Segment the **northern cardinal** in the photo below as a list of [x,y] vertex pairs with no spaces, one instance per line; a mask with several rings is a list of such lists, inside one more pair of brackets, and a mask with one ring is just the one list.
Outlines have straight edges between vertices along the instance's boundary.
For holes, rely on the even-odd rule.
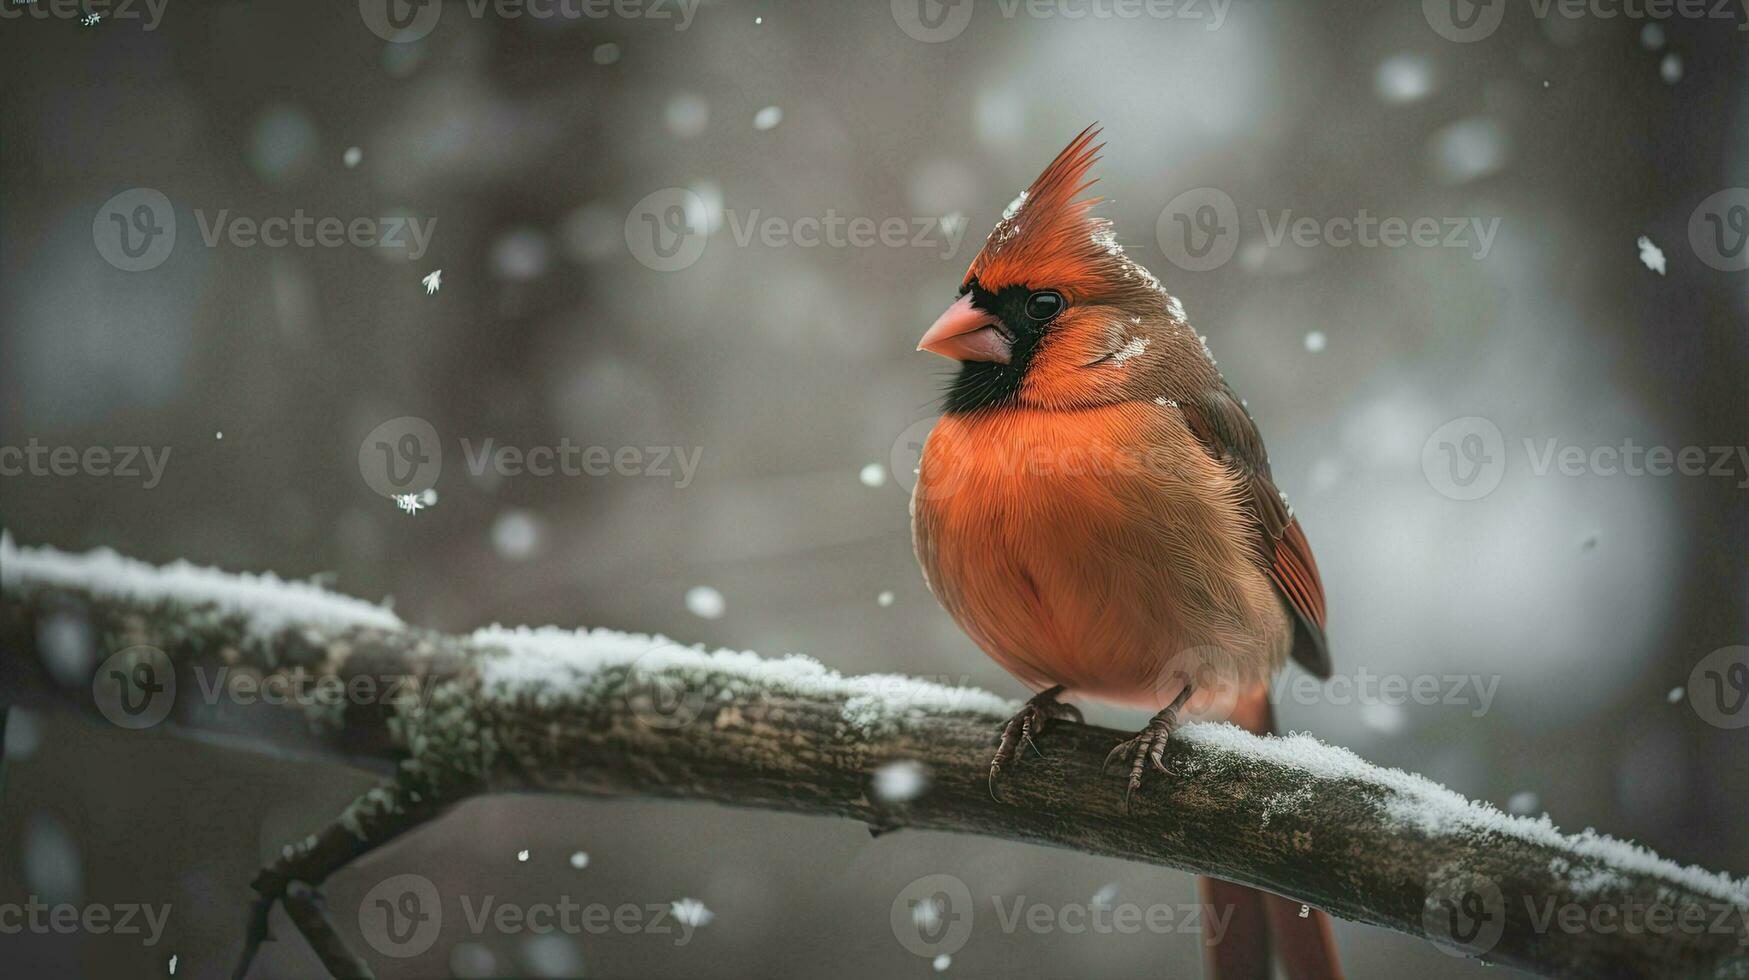
[[[944,412],[926,441],[912,503],[915,550],[933,595],[986,653],[1037,693],[1004,729],[989,771],[993,796],[1003,769],[1052,719],[1079,715],[1058,697],[1072,695],[1159,711],[1135,737],[1119,744],[1105,761],[1127,761],[1126,802],[1150,767],[1164,774],[1163,754],[1182,713],[1222,712],[1260,734],[1273,727],[1266,683],[1290,656],[1319,677],[1329,676],[1323,588],[1307,539],[1274,482],[1259,432],[1175,298],[1118,246],[1110,222],[1090,213],[1098,198],[1082,198],[1100,148],[1090,126],[1011,204],[971,264],[954,303],[925,331],[918,348],[961,362],[946,395]],[[1271,930],[1291,978],[1341,976],[1327,918],[1279,897],[1205,878],[1204,900],[1235,908],[1224,940],[1209,950],[1210,971],[1218,977],[1268,977]]]

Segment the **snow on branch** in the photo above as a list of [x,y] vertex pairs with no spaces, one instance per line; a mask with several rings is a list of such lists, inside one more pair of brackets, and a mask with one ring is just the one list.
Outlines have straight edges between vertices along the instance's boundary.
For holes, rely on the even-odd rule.
[[[1304,734],[1262,739],[1228,725],[1194,725],[1178,733],[1168,754],[1170,776],[1148,783],[1125,810],[1121,780],[1103,778],[1099,765],[1121,733],[1090,726],[1058,723],[1003,784],[1003,802],[992,801],[985,781],[995,730],[1018,706],[990,693],[891,675],[843,676],[806,657],[703,650],[653,636],[613,632],[491,627],[460,638],[407,626],[386,609],[305,584],[175,565],[158,568],[104,551],[78,555],[0,541],[0,696],[2,704],[77,708],[120,725],[231,739],[240,749],[312,754],[394,775],[339,817],[336,834],[256,882],[267,903],[286,894],[287,883],[315,885],[354,857],[465,796],[523,790],[697,800],[858,819],[877,832],[917,828],[974,833],[1142,861],[1255,885],[1348,919],[1426,937],[1451,951],[1548,975],[1749,977],[1749,882],[1668,861],[1641,847],[1593,832],[1566,835],[1547,820],[1509,816],[1416,775],[1377,767]],[[924,775],[896,794],[875,773],[897,761]]]

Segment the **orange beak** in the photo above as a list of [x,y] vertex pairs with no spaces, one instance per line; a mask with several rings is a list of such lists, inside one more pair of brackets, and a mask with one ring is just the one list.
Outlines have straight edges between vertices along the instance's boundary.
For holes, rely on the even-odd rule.
[[1000,327],[997,317],[973,306],[971,294],[966,294],[950,306],[923,335],[916,349],[963,361],[978,361],[1005,364],[1010,362],[1012,343]]

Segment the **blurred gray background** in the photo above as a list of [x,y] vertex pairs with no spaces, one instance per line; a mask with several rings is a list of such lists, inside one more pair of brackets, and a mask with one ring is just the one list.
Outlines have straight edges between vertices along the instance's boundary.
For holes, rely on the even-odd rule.
[[[1106,128],[1100,189],[1122,242],[1180,298],[1256,417],[1324,570],[1338,675],[1473,677],[1497,686],[1489,706],[1317,693],[1278,701],[1281,722],[1502,806],[1638,839],[1677,860],[1748,873],[1749,732],[1708,723],[1686,689],[1701,658],[1749,637],[1749,466],[1714,477],[1536,474],[1534,446],[1739,446],[1749,442],[1749,275],[1706,260],[1704,201],[1749,181],[1749,37],[1736,20],[1541,15],[1515,3],[1488,37],[1455,42],[1434,29],[1438,3],[1180,5],[1171,16],[1067,16],[1110,4],[721,3],[631,8],[638,16],[534,16],[447,3],[394,42],[376,33],[367,3],[168,2],[160,20],[16,15],[0,23],[0,445],[170,447],[163,480],[22,473],[0,481],[0,519],[20,542],[317,577],[446,631],[499,622],[620,627],[773,655],[802,651],[846,672],[903,671],[1020,694],[931,601],[909,552],[906,452],[950,365],[912,350],[1006,203],[1088,122]],[[1036,934],[998,929],[990,902],[1193,902],[1191,878],[1171,871],[997,841],[907,831],[872,840],[861,825],[690,805],[486,798],[335,878],[328,891],[340,921],[384,875],[418,870],[447,890],[516,903],[702,901],[714,916],[684,947],[653,935],[471,935],[456,921],[426,955],[372,961],[385,977],[506,975],[703,977],[936,975],[893,937],[888,905],[917,876],[956,874],[978,900],[978,924],[944,976],[1197,976],[1195,935]],[[13,717],[0,824],[0,901],[170,902],[173,917],[158,947],[121,937],[8,935],[6,966],[36,975],[165,976],[223,976],[237,947],[249,879],[264,856],[325,822],[369,781],[355,774],[45,716]],[[684,448],[703,451],[695,477],[470,475],[462,443]],[[1489,249],[1272,244],[1269,226],[1291,215],[1498,220]],[[306,216],[435,221],[428,249],[204,244],[203,221]],[[437,504],[408,516],[367,485],[358,458],[367,432],[401,415],[428,420],[444,447]],[[1240,235],[1232,260],[1203,272],[1175,267],[1156,233],[1164,206],[1193,188],[1217,188],[1236,201]],[[828,215],[935,222],[930,245],[835,247],[736,239],[748,221]],[[105,261],[105,202],[135,187],[160,191],[174,210],[174,250],[143,272]],[[1338,923],[1351,976],[1470,976],[1481,969],[1409,937]],[[1468,416],[1499,428],[1506,465],[1497,489],[1478,500],[1453,499],[1434,434]],[[680,187],[697,260],[668,272],[639,259],[640,200]],[[295,938],[269,947],[255,976],[309,977],[317,963]],[[1141,717],[1095,710],[1092,720],[1135,727]]]

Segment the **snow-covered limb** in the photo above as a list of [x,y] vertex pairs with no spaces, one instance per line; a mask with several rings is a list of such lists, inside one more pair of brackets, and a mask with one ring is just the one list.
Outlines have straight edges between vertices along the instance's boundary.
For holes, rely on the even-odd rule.
[[[310,752],[396,774],[264,875],[263,896],[283,896],[287,880],[315,884],[344,862],[470,793],[523,790],[686,799],[849,817],[882,832],[907,827],[969,832],[1117,856],[1250,883],[1348,918],[1422,936],[1546,975],[1749,977],[1749,883],[1667,861],[1642,848],[1590,832],[1565,835],[1544,819],[1510,817],[1412,774],[1379,768],[1307,736],[1261,739],[1226,725],[1191,726],[1169,752],[1170,777],[1148,783],[1125,812],[1121,781],[1102,778],[1099,764],[1120,733],[1071,723],[1054,725],[1004,785],[1005,803],[991,801],[984,781],[994,730],[1017,705],[991,694],[895,676],[844,677],[806,658],[705,651],[655,637],[613,632],[491,628],[454,638],[404,625],[388,610],[306,585],[177,566],[157,568],[102,551],[78,556],[17,546],[0,539],[0,693],[5,705],[60,703],[131,726],[159,711],[168,730],[239,736],[239,747]],[[917,764],[907,793],[877,792],[876,772],[899,759]]]

